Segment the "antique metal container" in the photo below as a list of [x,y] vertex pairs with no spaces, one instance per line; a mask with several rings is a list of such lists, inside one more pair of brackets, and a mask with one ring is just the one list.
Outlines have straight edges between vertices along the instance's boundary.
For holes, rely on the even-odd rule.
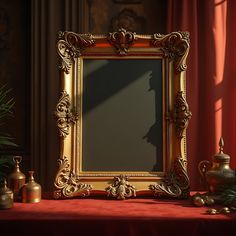
[[34,171],[29,171],[29,179],[27,183],[22,187],[22,202],[27,203],[37,203],[41,201],[41,197],[42,193],[41,192],[41,188],[40,184],[39,184],[34,181],[34,176],[33,178]]
[[19,165],[22,160],[22,157],[20,156],[14,156],[13,159],[15,163],[15,167],[13,172],[9,175],[8,180],[9,184],[9,188],[13,191],[14,196],[14,200],[16,201],[20,200],[20,190],[23,186],[25,183],[25,176],[21,171]]
[[3,186],[1,186],[0,191],[0,209],[8,209],[12,207],[13,205],[13,191],[7,187],[7,183],[5,179]]
[[217,193],[223,187],[229,187],[236,183],[235,171],[230,168],[230,156],[224,153],[223,151],[224,143],[223,138],[221,138],[219,144],[219,153],[215,154],[213,157],[212,163],[209,163],[211,162],[205,160],[200,162],[198,167],[199,167],[200,174],[205,178],[208,188],[209,192],[213,193]]

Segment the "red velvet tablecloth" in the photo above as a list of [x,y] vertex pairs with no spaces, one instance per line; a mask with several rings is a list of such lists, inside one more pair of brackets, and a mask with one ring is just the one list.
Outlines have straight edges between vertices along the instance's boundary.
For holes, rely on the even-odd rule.
[[65,235],[69,236],[76,235],[83,235],[128,236],[145,235],[149,236],[164,235],[210,235],[228,235],[236,232],[236,212],[229,214],[210,215],[204,214],[207,208],[193,206],[190,200],[137,199],[119,200],[91,199],[85,199],[49,200],[44,199],[39,203],[30,204],[28,203],[14,203],[14,207],[8,210],[0,210],[0,236],[11,235],[43,235],[56,236]]

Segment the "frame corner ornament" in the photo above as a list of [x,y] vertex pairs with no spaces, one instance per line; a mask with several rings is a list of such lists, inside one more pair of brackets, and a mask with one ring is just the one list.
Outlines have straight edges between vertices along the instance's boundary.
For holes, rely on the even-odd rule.
[[184,96],[184,92],[183,91],[179,91],[176,96],[175,104],[174,117],[174,121],[176,128],[176,134],[178,138],[183,138],[185,130],[186,130],[190,119],[192,115],[191,110],[190,112],[189,107],[186,100]]
[[163,52],[165,56],[174,61],[175,69],[176,73],[179,73],[186,70],[187,68],[186,62],[185,62],[189,51],[190,43],[189,32],[185,32],[179,31],[177,32],[173,32],[169,34],[165,35],[159,34],[154,34],[152,44],[157,47],[160,47]]
[[69,95],[66,91],[62,91],[57,105],[56,106],[56,110],[54,113],[55,117],[57,121],[57,126],[59,130],[59,136],[65,138],[69,133],[70,124],[73,123],[75,123],[78,119],[78,115],[77,113],[70,110],[71,103],[70,100]]
[[129,47],[133,44],[136,39],[136,34],[135,32],[131,32],[127,31],[123,28],[122,28],[117,31],[118,32],[109,33],[107,40],[114,46],[117,52],[120,56],[124,56],[128,54],[129,50]]
[[54,198],[58,199],[61,198],[65,198],[79,196],[86,197],[84,196],[89,196],[92,186],[88,184],[81,183],[78,175],[74,174],[74,172],[70,169],[70,165],[69,160],[67,157],[63,157],[63,158],[58,160],[59,164],[59,170],[56,177],[54,184],[56,188],[54,192]]
[[154,191],[154,196],[159,196],[163,195],[174,198],[188,198],[190,191],[190,181],[187,172],[187,161],[180,157],[179,157],[174,161],[173,166],[169,172],[168,172],[166,177],[165,180],[155,185],[151,185],[149,186],[150,190]]
[[61,63],[59,67],[59,68],[67,74],[69,74],[70,69],[72,64],[74,60],[74,58],[79,57],[84,49],[95,46],[95,42],[91,34],[77,34],[73,32],[69,32],[67,31],[63,32],[59,31],[58,34],[57,49],[58,53],[61,58]]
[[123,200],[130,197],[136,197],[136,189],[133,185],[128,182],[128,177],[124,175],[119,175],[121,176],[114,177],[113,182],[114,183],[106,188],[107,196],[110,197],[114,197],[120,200]]

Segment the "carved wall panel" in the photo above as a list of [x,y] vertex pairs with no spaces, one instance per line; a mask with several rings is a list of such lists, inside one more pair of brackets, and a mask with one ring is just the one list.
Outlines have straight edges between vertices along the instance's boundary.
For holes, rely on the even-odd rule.
[[89,1],[87,0],[85,4],[87,5],[88,23],[86,31],[95,34],[111,32],[116,31],[120,28],[124,28],[130,31],[138,33],[147,34],[157,32],[165,33],[166,30],[164,22],[166,18],[166,1],[160,0],[157,1],[153,0],[146,0],[124,1],[126,0],[118,1],[109,1],[111,0],[95,1],[97,0]]

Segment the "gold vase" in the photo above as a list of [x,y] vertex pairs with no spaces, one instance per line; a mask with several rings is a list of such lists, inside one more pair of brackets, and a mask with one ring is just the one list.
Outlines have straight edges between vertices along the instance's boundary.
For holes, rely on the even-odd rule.
[[224,145],[223,138],[221,138],[219,144],[219,153],[214,155],[212,163],[209,163],[211,162],[205,160],[200,162],[198,167],[201,175],[204,176],[208,187],[208,191],[212,193],[217,193],[223,187],[229,187],[236,183],[235,171],[230,168],[230,156],[224,153],[223,150]]
[[22,187],[22,202],[27,203],[37,203],[41,201],[41,188],[40,184],[39,184],[34,181],[34,176],[33,178],[34,171],[29,171],[29,179],[27,183]]
[[12,190],[7,187],[7,183],[5,179],[4,184],[0,189],[0,209],[7,209],[12,208],[13,204],[13,194]]
[[21,164],[22,158],[21,156],[14,156],[13,159],[15,163],[15,167],[13,172],[9,175],[8,180],[9,184],[9,188],[13,191],[14,196],[14,200],[16,201],[20,200],[20,189],[24,186],[25,182],[25,176],[21,171],[19,166],[20,162]]

